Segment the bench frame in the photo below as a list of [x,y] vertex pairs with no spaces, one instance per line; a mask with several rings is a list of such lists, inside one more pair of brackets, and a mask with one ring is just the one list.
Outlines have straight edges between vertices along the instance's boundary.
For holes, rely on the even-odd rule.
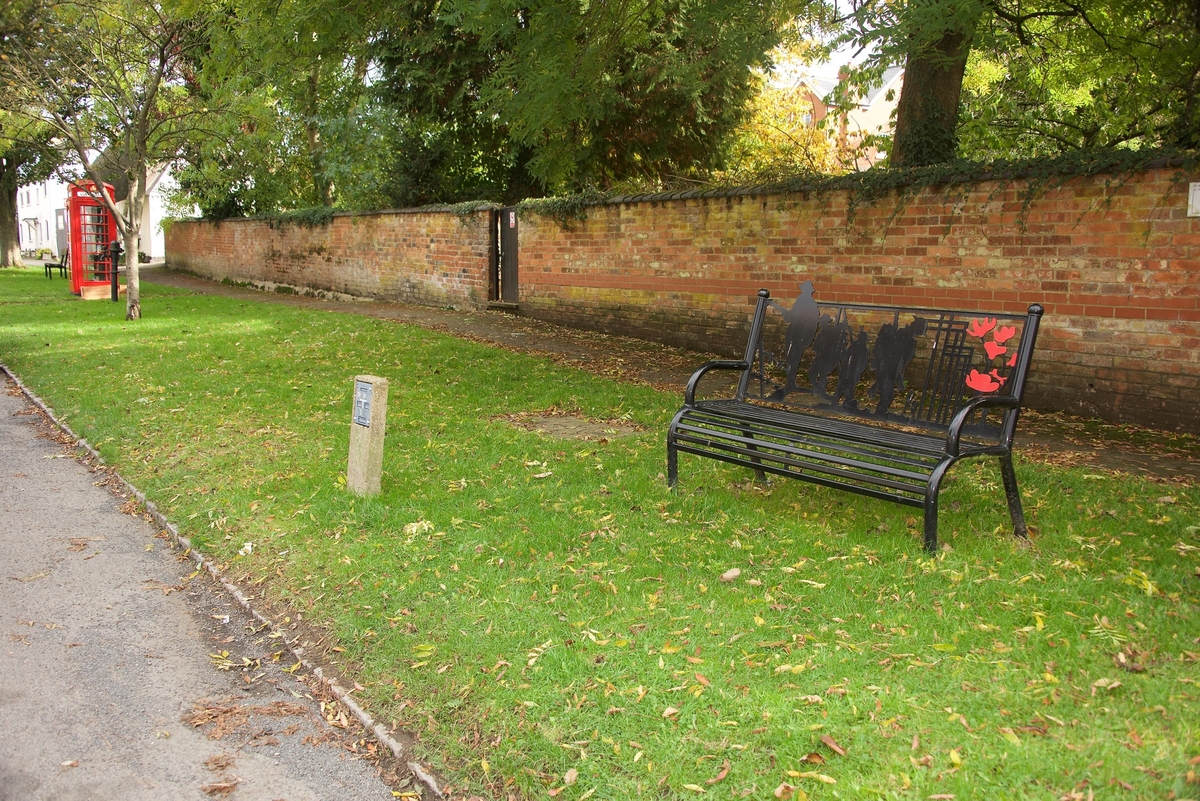
[[[804,282],[803,293],[790,313],[760,289],[744,359],[711,361],[701,366],[688,381],[684,404],[670,424],[667,435],[667,483],[674,488],[678,479],[678,453],[689,453],[751,468],[762,481],[768,472],[924,509],[924,546],[930,553],[937,550],[938,495],[948,469],[963,458],[998,456],[1015,537],[1028,538],[1012,457],[1012,443],[1043,308],[1033,303],[1025,315],[814,302],[810,282]],[[768,309],[774,308],[793,321],[803,300],[813,307],[809,319],[816,320],[817,306],[838,316],[820,316],[820,328],[847,321],[841,330],[843,354],[852,346],[846,334],[851,316],[876,320],[892,314],[892,340],[905,314],[914,317],[909,328],[933,343],[906,375],[925,372],[924,384],[906,390],[905,372],[914,358],[914,346],[901,366],[896,389],[880,389],[878,376],[872,392],[889,396],[874,410],[860,407],[855,398],[877,363],[847,371],[845,355],[840,368],[854,386],[828,393],[828,383],[840,369],[819,368],[811,390],[796,385],[801,353],[815,359],[821,336],[789,326],[787,344],[773,355],[764,340]],[[735,397],[697,400],[700,381],[712,371],[740,371]],[[1018,325],[1021,331],[1016,353],[1007,359],[992,354],[1009,341]],[[996,358],[1002,359],[998,369],[987,370]],[[993,342],[982,341],[987,332],[993,332]],[[787,372],[787,381],[780,383],[779,372]],[[860,332],[864,354],[867,334]],[[990,345],[981,355],[978,345]],[[985,389],[998,381],[1001,388]]]

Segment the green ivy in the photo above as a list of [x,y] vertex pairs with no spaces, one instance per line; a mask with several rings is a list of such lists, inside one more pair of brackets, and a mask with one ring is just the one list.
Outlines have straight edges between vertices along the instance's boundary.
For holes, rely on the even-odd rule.
[[550,218],[559,224],[564,230],[573,230],[574,224],[587,219],[587,208],[591,206],[602,205],[614,199],[615,194],[603,192],[597,189],[590,188],[581,193],[565,196],[531,199],[526,199],[517,205],[519,212],[528,212]]
[[332,221],[334,214],[334,209],[327,206],[316,207],[279,212],[264,213],[250,218],[266,222],[271,229],[278,229],[288,226],[312,228],[329,225]]
[[711,184],[697,188],[693,182],[687,191],[620,196],[594,191],[576,195],[522,201],[519,208],[554,219],[569,230],[573,223],[586,219],[588,207],[630,200],[664,200],[716,196],[813,194],[826,197],[835,192],[847,192],[849,204],[846,225],[853,225],[857,210],[894,196],[896,203],[888,222],[898,217],[912,200],[927,189],[942,192],[964,191],[980,182],[997,182],[990,196],[996,197],[1016,182],[1024,182],[1018,196],[1022,204],[1017,223],[1023,227],[1032,203],[1044,194],[1075,179],[1106,175],[1105,189],[1118,188],[1137,172],[1156,167],[1176,168],[1174,181],[1181,181],[1200,170],[1200,152],[1171,149],[1133,150],[1127,149],[1075,150],[1055,157],[979,162],[963,160],[903,169],[876,167],[865,171],[839,175],[812,174],[792,175],[752,186],[726,186]]

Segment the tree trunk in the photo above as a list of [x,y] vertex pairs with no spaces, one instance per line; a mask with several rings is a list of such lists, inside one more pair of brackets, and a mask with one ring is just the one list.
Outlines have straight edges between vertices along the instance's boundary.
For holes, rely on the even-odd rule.
[[18,163],[10,156],[2,156],[0,160],[0,267],[22,266],[19,238],[19,221],[17,217],[17,175]]
[[325,146],[318,129],[319,111],[319,89],[320,67],[319,62],[313,65],[308,77],[309,105],[305,128],[311,163],[316,205],[332,207],[332,187],[325,173]]
[[957,126],[963,78],[977,19],[969,23],[969,29],[964,31],[946,31],[932,47],[914,49],[908,56],[898,105],[893,145],[888,160],[889,167],[916,167],[951,161],[956,157],[958,145]]
[[139,261],[140,233],[142,210],[145,206],[147,173],[144,161],[140,164],[136,179],[130,182],[129,192],[126,201],[126,209],[128,216],[128,223],[125,227],[124,240],[126,267],[126,320],[136,320],[141,319]]

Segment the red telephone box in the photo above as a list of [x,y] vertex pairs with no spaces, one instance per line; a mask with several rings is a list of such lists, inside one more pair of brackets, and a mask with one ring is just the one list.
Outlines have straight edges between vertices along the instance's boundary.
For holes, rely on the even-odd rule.
[[[111,263],[109,245],[117,236],[116,220],[95,192],[95,184],[89,180],[70,184],[67,205],[69,224],[70,282],[72,292],[85,297],[109,297],[113,270],[116,266]],[[104,183],[103,190],[112,199],[114,187]]]

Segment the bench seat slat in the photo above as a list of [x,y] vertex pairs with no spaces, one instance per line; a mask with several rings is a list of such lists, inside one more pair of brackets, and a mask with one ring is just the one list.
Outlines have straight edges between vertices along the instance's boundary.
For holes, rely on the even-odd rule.
[[778,409],[738,400],[718,400],[699,402],[691,413],[711,412],[718,416],[742,419],[771,421],[790,429],[823,432],[836,439],[845,439],[874,444],[885,444],[896,449],[936,456],[944,453],[945,441],[945,432],[932,432],[928,434],[887,428],[876,423],[820,416],[800,410],[795,411]]
[[[753,469],[764,469],[773,464],[795,469],[775,471],[786,475],[801,474],[806,476],[813,472],[835,476],[849,482],[864,483],[879,487],[884,487],[903,493],[919,493],[923,496],[926,476],[917,476],[914,480],[906,482],[882,472],[864,472],[856,468],[877,467],[869,463],[831,459],[823,460],[803,459],[777,453],[773,454],[760,450],[756,452],[752,448],[730,445],[718,448],[696,447],[711,444],[701,440],[681,435],[678,448],[682,451],[724,460],[720,454],[737,454],[745,458],[737,463],[745,463]],[[754,463],[755,458],[760,459],[761,465]]]
[[856,478],[852,481],[839,480],[833,475],[828,475],[817,472],[793,470],[766,462],[760,465],[752,462],[751,457],[740,458],[689,447],[681,443],[679,447],[679,452],[709,457],[725,462],[786,477],[797,478],[810,482],[837,489],[849,491],[879,499],[919,507],[923,506],[923,487],[909,488],[907,490],[893,491],[878,488],[874,485],[864,484]]
[[937,461],[916,462],[892,451],[840,446],[834,441],[811,441],[803,438],[787,437],[788,442],[775,442],[765,438],[783,439],[786,435],[762,430],[744,433],[720,431],[706,426],[696,426],[682,420],[677,427],[680,439],[698,443],[703,442],[714,448],[725,448],[727,443],[746,446],[756,445],[767,458],[775,458],[774,454],[779,453],[798,460],[839,464],[911,481],[926,482]]
[[756,435],[781,439],[793,443],[857,454],[870,458],[881,458],[908,465],[922,470],[926,476],[944,452],[944,447],[919,451],[904,448],[902,444],[863,437],[839,436],[833,435],[817,426],[788,426],[773,422],[768,423],[754,418],[712,415],[699,411],[685,413],[680,419],[680,425],[692,425],[703,428],[717,427],[752,432]]

